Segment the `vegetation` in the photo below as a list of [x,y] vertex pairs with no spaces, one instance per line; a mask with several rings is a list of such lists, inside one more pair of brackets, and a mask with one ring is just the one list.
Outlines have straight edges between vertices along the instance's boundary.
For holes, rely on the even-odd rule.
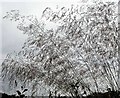
[[[77,6],[71,6],[71,8],[65,8],[65,7],[54,9],[47,7],[43,12],[42,16],[40,20],[33,16],[24,16],[20,15],[19,11],[15,10],[8,12],[4,19],[8,19],[18,22],[17,28],[23,32],[23,33],[28,35],[28,38],[24,44],[20,52],[16,53],[13,55],[8,54],[6,58],[2,64],[2,73],[3,81],[8,81],[11,88],[15,87],[15,81],[22,83],[26,86],[30,83],[32,95],[34,95],[40,92],[39,88],[41,85],[41,83],[48,86],[52,91],[56,91],[55,95],[58,93],[75,98],[77,98],[85,94],[87,97],[84,98],[102,98],[101,96],[112,96],[105,98],[114,98],[112,97],[114,94],[118,98],[119,94],[120,87],[119,76],[120,75],[119,68],[119,45],[118,32],[119,30],[117,21],[118,17],[117,10],[117,4],[112,2],[102,3],[104,2],[98,2],[91,5]],[[48,29],[47,26],[48,22],[55,25],[55,27]],[[111,90],[106,93],[107,89]],[[94,95],[94,97],[89,97]]]
[[17,90],[16,92],[18,93],[13,95],[8,95],[4,93],[1,93],[0,95],[2,96],[0,98],[26,98],[27,96],[26,97],[24,93],[29,89],[23,89],[23,86],[21,86],[21,89],[22,91]]
[[[119,98],[120,97],[120,92],[117,91],[115,92],[115,91],[109,91],[109,92],[105,92],[105,93],[97,93],[96,92],[90,95],[87,96],[79,96],[79,97],[74,97],[74,98]],[[6,94],[5,93],[3,94],[1,93],[1,96],[2,96],[1,98],[27,98],[28,96],[25,96],[25,95],[17,96],[17,95],[8,95]],[[70,96],[59,96],[59,95],[58,96],[48,96],[48,98],[73,98],[73,97]],[[37,98],[35,96],[29,96],[29,98]],[[42,98],[47,97],[47,96],[39,96],[39,97],[42,97]],[[38,96],[37,96],[38,97]]]

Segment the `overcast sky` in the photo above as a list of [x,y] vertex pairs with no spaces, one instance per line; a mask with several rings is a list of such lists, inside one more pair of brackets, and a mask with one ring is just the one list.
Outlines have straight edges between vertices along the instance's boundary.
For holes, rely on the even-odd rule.
[[[0,0],[0,13],[1,11],[0,16],[2,17],[4,16],[6,12],[14,9],[19,10],[21,14],[26,15],[36,15],[39,19],[41,16],[41,14],[44,9],[49,6],[50,7],[56,7],[57,5],[62,6],[70,6],[72,4],[80,3],[80,1],[82,1],[86,2],[86,0],[48,0],[48,2],[45,0],[17,0],[19,1],[15,0]],[[8,20],[3,20],[1,17],[0,19],[0,23],[1,27],[0,32],[0,66],[1,64],[1,63],[7,54],[12,52],[15,51],[20,51],[22,46],[23,46],[23,44],[27,38],[27,36],[22,34],[23,33],[16,28],[17,24],[14,22],[12,22]],[[117,0],[103,0],[106,1],[119,1]]]
[[[13,1],[15,0],[10,0],[14,2],[9,2],[4,0],[5,1],[1,3],[2,12],[2,16],[4,16],[6,12],[14,9],[19,10],[20,10],[20,13],[26,15],[32,15],[30,14],[36,15],[39,19],[41,16],[41,14],[44,9],[48,6],[52,7],[56,7],[57,5],[62,6],[70,6],[71,4],[80,3],[80,1],[82,1],[86,2],[86,0],[58,0],[60,1],[56,0],[49,0],[48,2],[44,0],[39,0],[42,2],[31,2],[34,0],[32,0],[28,2],[22,2],[23,0],[20,2],[15,2]],[[21,34],[23,33],[19,31],[16,27],[17,24],[8,20],[2,20],[1,31],[1,47],[2,51],[0,53],[0,63],[2,62],[6,55],[6,54],[10,53],[14,51],[19,51],[21,48],[24,42],[27,37],[28,36]],[[105,0],[108,1],[118,1],[116,0]],[[27,1],[29,0],[25,0]]]
[[[62,6],[70,6],[72,4],[78,3],[78,0],[74,0],[70,2],[70,0],[68,3],[68,0],[64,0],[64,3],[63,0],[62,0],[59,2],[58,2],[55,0],[49,0],[49,2],[42,1],[40,2],[27,2],[23,1],[25,2],[20,1],[22,2],[17,2],[13,0],[12,1],[14,2],[9,2],[4,0],[4,1],[0,3],[0,12],[3,12],[1,13],[0,14],[1,18],[0,19],[0,23],[1,27],[0,32],[0,66],[2,62],[5,58],[8,53],[12,53],[13,51],[17,51],[17,52],[21,50],[21,48],[23,45],[23,44],[27,38],[27,36],[23,34],[22,33],[22,32],[17,29],[17,23],[7,20],[8,19],[3,20],[2,18],[5,14],[11,10],[19,10],[21,14],[26,15],[33,15],[37,16],[38,20],[41,16],[42,12],[45,8],[49,6],[50,7],[56,7],[57,5]],[[0,80],[0,92],[2,92],[2,83]],[[1,70],[1,65],[0,68]]]
[[[15,22],[11,22],[11,21],[5,19],[5,20],[2,19],[1,33],[2,35],[1,34],[2,40],[1,38],[1,43],[2,47],[1,45],[2,52],[0,54],[0,62],[2,62],[6,55],[6,54],[10,53],[14,51],[19,51],[21,48],[24,42],[27,37],[27,36],[22,34],[22,32],[21,32],[16,28],[17,24]],[[41,16],[41,14],[44,9],[48,6],[52,7],[56,7],[57,5],[62,6],[66,6],[66,2],[68,7],[70,5],[73,3],[78,2],[78,0],[74,0],[74,2],[70,1],[72,2],[67,2],[67,0],[64,0],[64,2],[58,2],[51,0],[53,2],[48,1],[50,2],[6,2],[2,2],[1,7],[2,5],[2,16],[4,16],[6,12],[14,9],[19,10],[21,14],[26,15],[36,15],[39,19]]]

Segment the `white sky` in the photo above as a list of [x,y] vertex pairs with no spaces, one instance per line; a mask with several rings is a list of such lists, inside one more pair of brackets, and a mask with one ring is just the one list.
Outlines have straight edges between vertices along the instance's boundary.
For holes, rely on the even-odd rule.
[[[62,6],[70,6],[71,4],[80,3],[80,1],[84,1],[84,2],[87,0],[47,0],[49,1],[45,0],[0,0],[0,12],[3,12],[1,13],[0,14],[0,27],[1,25],[0,34],[0,65],[4,58],[5,58],[6,54],[10,53],[14,51],[20,51],[22,46],[24,42],[27,37],[28,36],[23,35],[22,32],[19,31],[16,27],[16,23],[12,22],[8,20],[2,20],[2,18],[5,14],[6,12],[11,10],[13,9],[20,10],[20,13],[26,15],[32,15],[30,14],[36,15],[39,19],[40,17],[42,12],[45,8],[49,6],[52,7],[56,7],[57,5]],[[113,2],[112,1],[116,2],[119,0],[103,0],[105,1],[109,1]],[[0,84],[0,88],[1,90],[1,86]]]
[[[3,20],[2,18],[8,10],[9,13],[9,11],[14,9],[19,10],[21,14],[26,15],[32,15],[30,14],[36,15],[39,19],[40,17],[42,12],[45,8],[49,6],[52,7],[56,7],[57,5],[66,6],[67,3],[67,6],[71,5],[71,4],[76,2],[78,0],[72,0],[75,2],[71,2],[68,0],[62,0],[59,2],[56,1],[58,0],[49,0],[49,2],[45,2],[45,0],[41,0],[41,2],[35,2],[35,0],[31,0],[33,2],[30,2],[30,0],[21,0],[22,1],[18,0],[21,2],[17,2],[16,0],[0,0],[1,1],[0,4],[0,12],[3,12],[1,13],[0,14],[0,27],[1,25],[0,34],[0,66],[3,60],[4,60],[6,55],[9,53],[13,52],[14,51],[20,51],[22,46],[23,46],[23,42],[24,44],[26,37],[27,39],[27,36],[22,34],[22,32],[21,32],[16,28],[17,24],[8,20]],[[0,92],[2,92],[2,83],[0,80]],[[1,70],[1,65],[0,68]]]
[[[11,10],[14,9],[20,10],[21,14],[27,15],[31,14],[35,15],[39,17],[41,16],[41,12],[48,6],[52,7],[56,7],[56,5],[63,6],[70,6],[71,4],[80,3],[80,1],[82,1],[86,2],[88,0],[48,0],[50,1],[42,0],[8,0],[10,1],[6,0],[0,0],[1,1],[0,6],[1,6],[2,14],[1,16],[4,16],[6,12]],[[1,48],[0,57],[0,63],[1,63],[7,53],[13,52],[15,50],[19,51],[21,49],[22,45],[24,42],[26,38],[26,36],[22,34],[19,30],[16,29],[16,25],[15,23],[8,20],[9,21],[5,20],[0,20],[2,21],[1,28],[0,36],[1,38],[0,43],[1,41],[0,48],[1,46],[0,50]],[[106,1],[119,1],[117,0],[103,0]]]
[[[15,0],[11,0],[11,2],[9,2],[6,0],[3,1],[5,2],[1,2],[1,10],[2,12],[1,19],[3,15],[4,16],[6,12],[11,10],[13,9],[20,10],[20,13],[24,15],[31,15],[31,14],[35,15],[39,18],[40,18],[42,11],[48,6],[52,7],[56,7],[57,5],[61,6],[70,6],[70,5],[75,3],[79,1],[78,0],[74,0],[70,2],[70,0],[68,3],[68,0],[64,0],[64,3],[63,0],[62,0],[58,2],[56,1],[58,0],[49,0],[49,2],[45,2],[45,0],[41,0],[41,2],[31,2],[34,0],[32,0],[28,2],[27,1],[29,0],[26,0],[26,2],[22,2],[24,0],[21,0],[21,2],[18,2]],[[14,51],[15,49],[15,51],[19,51],[21,48],[24,42],[27,37],[20,32],[16,27],[17,24],[8,20],[0,20],[2,21],[1,25],[1,29],[0,36],[1,37],[0,41],[1,45],[0,43],[1,50],[0,55],[0,65],[1,63],[5,57],[6,55],[7,54]],[[67,5],[66,4],[67,2]]]

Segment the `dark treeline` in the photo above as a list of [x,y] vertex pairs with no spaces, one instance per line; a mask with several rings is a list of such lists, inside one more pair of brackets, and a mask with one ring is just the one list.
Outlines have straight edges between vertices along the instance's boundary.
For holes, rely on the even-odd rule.
[[[120,98],[120,91],[107,91],[109,92],[102,93],[98,93],[96,92],[90,95],[86,96],[78,96],[73,98]],[[52,95],[46,96],[40,96],[34,97],[36,96],[32,97],[34,96],[29,97],[24,95],[25,94],[21,95],[16,96],[18,95],[8,95],[4,93],[0,93],[0,98],[46,98],[44,97],[49,98],[72,98],[74,97],[64,96],[59,96],[61,95],[57,96],[50,96]]]

